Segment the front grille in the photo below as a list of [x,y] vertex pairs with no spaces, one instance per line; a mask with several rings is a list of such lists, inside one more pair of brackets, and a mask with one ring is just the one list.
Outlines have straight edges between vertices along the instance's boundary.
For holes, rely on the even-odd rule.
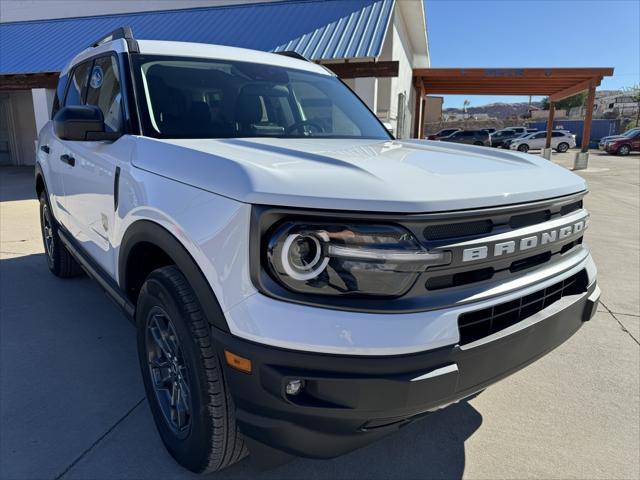
[[578,294],[586,291],[588,279],[584,270],[576,274],[546,288],[512,301],[501,303],[485,309],[463,313],[458,318],[458,324],[460,336],[460,345],[464,345],[475,341],[502,330],[519,322],[537,313],[556,302],[565,296]]

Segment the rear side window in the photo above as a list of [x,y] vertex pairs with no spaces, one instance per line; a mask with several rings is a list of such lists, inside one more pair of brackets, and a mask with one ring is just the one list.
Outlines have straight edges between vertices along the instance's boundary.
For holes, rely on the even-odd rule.
[[90,67],[92,62],[90,61],[79,64],[74,70],[69,86],[64,104],[65,106],[74,105],[82,105],[87,87],[87,81]]
[[117,132],[121,130],[122,124],[121,90],[119,80],[118,65],[114,56],[101,57],[96,59],[89,77],[89,82],[86,99],[86,104],[99,107],[103,114],[106,130],[112,132]]
[[552,132],[552,137],[563,137],[566,135],[562,132]]

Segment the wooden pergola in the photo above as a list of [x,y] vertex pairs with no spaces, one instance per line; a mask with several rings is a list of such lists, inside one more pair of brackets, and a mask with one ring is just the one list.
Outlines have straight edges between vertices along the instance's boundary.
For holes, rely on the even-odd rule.
[[582,139],[581,153],[586,153],[588,149],[596,87],[600,85],[603,77],[613,75],[614,68],[429,68],[413,70],[413,74],[416,97],[414,133],[419,138],[424,138],[424,127],[423,116],[425,101],[424,97],[428,94],[451,94],[549,96],[550,106],[547,127],[546,147],[550,147],[556,102],[586,90],[588,91]]

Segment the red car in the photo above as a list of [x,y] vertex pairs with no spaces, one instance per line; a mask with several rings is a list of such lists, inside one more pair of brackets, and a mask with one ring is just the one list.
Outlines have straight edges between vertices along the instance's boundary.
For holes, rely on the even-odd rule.
[[631,130],[619,137],[616,137],[609,140],[604,144],[604,150],[610,154],[627,155],[631,152],[636,151],[640,151],[640,130]]

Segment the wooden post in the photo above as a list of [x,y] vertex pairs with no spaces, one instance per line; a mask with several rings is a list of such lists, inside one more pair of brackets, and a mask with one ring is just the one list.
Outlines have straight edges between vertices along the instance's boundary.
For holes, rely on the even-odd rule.
[[415,89],[416,100],[414,114],[414,134],[415,138],[420,138],[420,125],[421,101],[422,85],[422,81],[420,78],[416,78]]
[[586,109],[583,127],[582,142],[581,148],[581,152],[584,153],[588,152],[590,140],[590,135],[593,112],[594,103],[595,99],[595,85],[591,84],[589,88],[588,93],[586,104]]
[[551,142],[553,126],[555,111],[555,102],[549,102],[549,112],[547,121],[546,138],[545,148],[551,148]]
[[421,90],[421,100],[420,121],[419,138],[422,139],[424,138],[425,113],[426,101],[424,97],[424,92],[425,91]]

